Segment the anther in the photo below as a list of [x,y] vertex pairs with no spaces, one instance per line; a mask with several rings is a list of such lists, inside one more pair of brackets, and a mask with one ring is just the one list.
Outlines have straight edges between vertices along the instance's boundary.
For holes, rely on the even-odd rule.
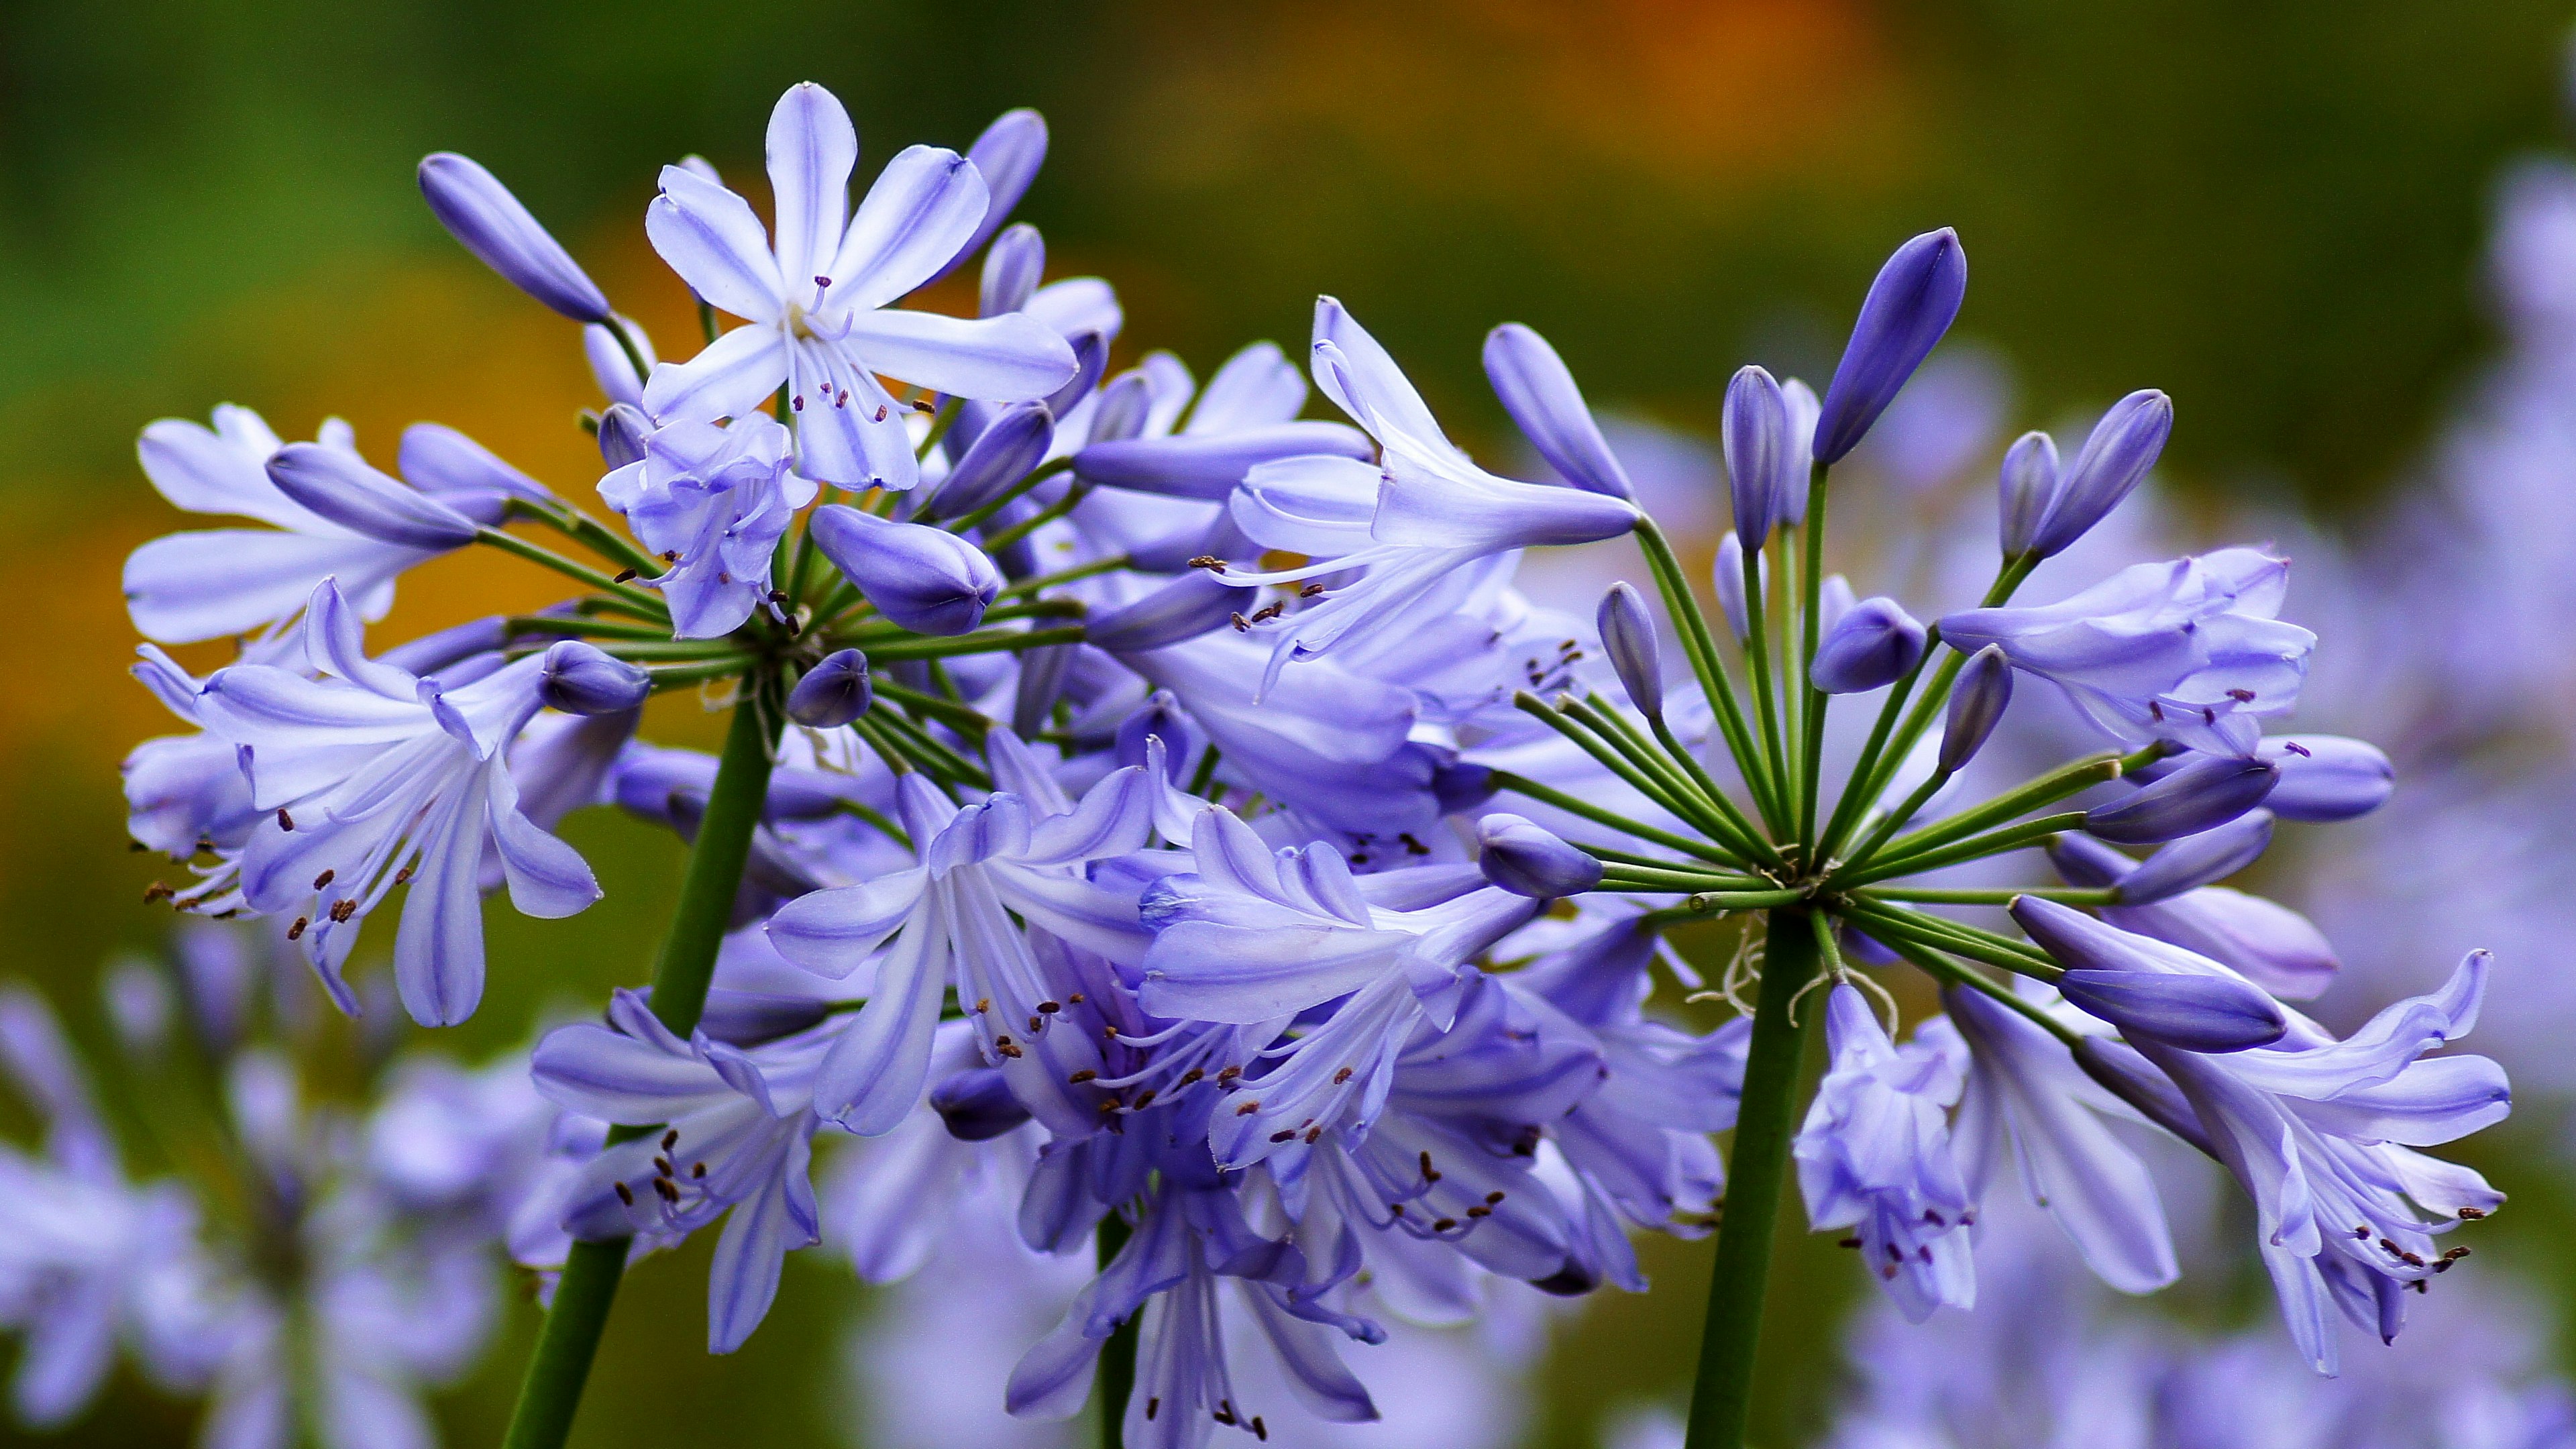
[[1458,1225],[1455,1219],[1447,1217],[1442,1217],[1435,1220],[1431,1226],[1434,1233],[1444,1233],[1454,1230]]
[[275,814],[279,826],[282,831],[291,832],[295,829],[293,819],[286,808],[280,807]]
[[666,1152],[673,1148],[679,1139],[679,1133],[675,1128],[666,1131],[661,1140],[660,1145]]
[[1337,1085],[1347,1082],[1354,1073],[1354,1069],[1348,1066],[1344,1066],[1336,1071],[1332,1079],[1333,1083]]
[[1846,1249],[1858,1249],[1864,1244],[1859,1236],[1850,1236],[1838,1240],[1837,1246]]
[[698,1162],[692,1165],[690,1175],[692,1179],[703,1179],[707,1172],[706,1163]]
[[1230,614],[1230,623],[1238,633],[1249,632],[1251,625],[1244,614],[1238,611]]
[[309,924],[309,918],[299,916],[292,924],[286,934],[287,939],[291,941],[298,940],[305,932]]
[[991,999],[987,997],[979,997],[973,1008],[976,1013],[981,1014],[988,1012],[991,1005]]
[[335,870],[325,868],[314,880],[313,887],[317,891],[326,887],[335,877]]
[[631,1207],[634,1202],[633,1194],[628,1185],[621,1181],[614,1184],[614,1191],[624,1205]]
[[1425,1183],[1436,1183],[1441,1180],[1441,1175],[1435,1168],[1429,1151],[1425,1149],[1420,1152],[1419,1157],[1420,1170]]
[[1050,1000],[1040,1002],[1036,1008],[1039,1013],[1049,1015],[1060,1012],[1062,1008],[1060,1003]]
[[1472,1205],[1465,1210],[1465,1216],[1471,1220],[1480,1219],[1491,1215],[1492,1208],[1481,1205]]
[[1258,1111],[1261,1104],[1256,1100],[1248,1100],[1240,1105],[1235,1111],[1238,1116],[1250,1115]]
[[1193,1067],[1186,1072],[1178,1079],[1178,1085],[1183,1086],[1194,1084],[1203,1079],[1204,1073],[1202,1069]]
[[623,584],[631,582],[639,576],[639,570],[630,567],[619,571],[613,578],[613,582]]
[[1217,1083],[1221,1086],[1231,1082],[1242,1075],[1243,1068],[1238,1065],[1230,1065],[1220,1069],[1217,1078]]
[[1501,1190],[1496,1190],[1488,1193],[1484,1201],[1488,1206],[1497,1205],[1504,1201],[1507,1194]]
[[1070,1083],[1079,1084],[1096,1080],[1099,1074],[1096,1070],[1086,1068],[1071,1073],[1068,1079]]
[[1291,1128],[1272,1133],[1269,1140],[1274,1144],[1286,1143],[1294,1139],[1297,1135],[1296,1129]]
[[405,864],[395,875],[392,883],[398,886],[406,883],[414,876],[414,869],[413,865]]
[[665,563],[677,562],[679,555],[676,550],[664,550],[659,557]]
[[2282,742],[2284,749],[2303,758],[2313,758],[2313,752],[2306,747],[2293,741],[2284,740]]
[[801,413],[804,409],[805,397],[801,393],[793,396],[790,401],[791,410]]
[[672,1175],[674,1169],[667,1157],[657,1155],[652,1161],[659,1174],[666,1177]]
[[1224,561],[1212,555],[1199,555],[1189,560],[1189,568],[1201,569],[1221,574],[1226,571],[1227,565]]
[[339,899],[333,904],[328,913],[329,919],[336,923],[344,923],[353,917],[358,907],[358,902],[355,897]]
[[1150,1422],[1155,1419],[1159,1408],[1160,1398],[1157,1396],[1149,1398],[1145,1411],[1145,1418]]
[[2457,1218],[2466,1221],[2474,1221],[2481,1220],[2488,1215],[2484,1210],[2471,1207],[2462,1207],[2457,1210]]
[[144,890],[143,899],[146,905],[173,898],[176,893],[175,888],[163,882],[155,880]]
[[1066,1000],[1072,1004],[1082,1004],[1086,999],[1085,994],[1077,992],[1070,995]]

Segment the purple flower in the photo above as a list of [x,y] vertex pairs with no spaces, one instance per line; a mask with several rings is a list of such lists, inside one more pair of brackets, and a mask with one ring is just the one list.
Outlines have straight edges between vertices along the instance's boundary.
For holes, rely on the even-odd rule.
[[816,484],[789,471],[789,430],[764,415],[752,414],[723,427],[700,421],[674,421],[655,429],[645,441],[643,458],[610,471],[598,484],[602,498],[624,517],[640,543],[669,562],[665,572],[640,582],[663,593],[672,610],[674,635],[681,638],[718,638],[741,626],[768,596],[773,551],[798,510],[815,497]]
[[2286,586],[2287,562],[2253,549],[2229,549],[2198,557],[2133,566],[2060,603],[2045,606],[1981,608],[1948,615],[1940,621],[1944,641],[1964,651],[1998,644],[2017,667],[2060,684],[2091,721],[2125,744],[2161,739],[2212,753],[2251,755],[2260,739],[2260,720],[2293,709],[2315,635],[2274,618]]
[[1596,627],[1604,649],[1633,706],[1650,718],[1662,715],[1663,689],[1659,641],[1655,626],[1636,591],[1623,581],[1614,584],[1605,592],[1596,615]]
[[666,419],[745,418],[785,383],[799,422],[797,471],[805,477],[846,485],[910,489],[919,479],[905,412],[877,380],[883,374],[964,397],[1009,403],[1045,397],[1074,377],[1078,364],[1062,336],[1023,312],[972,321],[888,307],[946,267],[976,236],[991,207],[987,183],[974,164],[948,151],[916,145],[892,160],[852,216],[845,188],[858,151],[855,131],[837,99],[810,82],[787,90],[770,117],[767,155],[778,216],[774,244],[742,197],[683,167],[665,167],[646,225],[655,248],[703,300],[752,324],[725,334],[689,362],[657,366],[644,392],[646,410]]
[[1953,1154],[1946,1112],[1963,1090],[1967,1055],[1948,1026],[1918,1028],[1914,1041],[1900,1047],[1892,1041],[1857,988],[1837,983],[1825,1007],[1829,1065],[1793,1147],[1812,1229],[1856,1228],[1863,1261],[1911,1322],[1921,1322],[1936,1306],[1971,1307],[1976,1287],[1968,1232],[1976,1213]]
[[2266,737],[2256,755],[2279,770],[2279,783],[2264,803],[2280,818],[2309,822],[2335,822],[2355,818],[2379,808],[2394,791],[2394,766],[2384,752],[2364,741],[2339,736],[2306,734]]
[[2132,794],[2087,812],[2084,824],[2087,832],[2105,840],[2126,844],[2158,843],[2198,835],[2237,819],[2264,801],[2277,785],[2279,771],[2263,761],[2232,756],[2200,757],[2155,777]]
[[2151,389],[2130,393],[2104,414],[2056,488],[2053,502],[2029,541],[2027,550],[2043,558],[2057,554],[2080,538],[2130,494],[2153,466],[2172,427],[2172,403],[2164,393]]
[[465,248],[510,283],[562,316],[581,323],[605,323],[611,315],[604,295],[557,242],[504,185],[480,164],[455,153],[441,152],[425,157],[417,169],[420,188],[435,217]]
[[2272,811],[2256,809],[2212,829],[2181,837],[2162,846],[2136,870],[2125,875],[2118,884],[2121,904],[2150,905],[2229,877],[2258,859],[2270,843],[2274,818]]
[[2009,560],[2032,552],[2042,524],[2056,502],[2060,487],[2060,460],[2054,441],[2046,432],[2033,431],[2016,440],[2004,457],[1999,476],[1999,540],[2002,554]]
[[609,715],[637,709],[652,694],[651,676],[639,667],[611,657],[594,646],[575,640],[566,640],[549,647],[543,656],[537,695],[545,706],[576,715]]
[[1531,444],[1567,482],[1593,492],[1630,500],[1635,493],[1625,472],[1603,436],[1564,362],[1540,334],[1522,324],[1510,323],[1489,332],[1484,349],[1484,369],[1497,396]]
[[[2303,915],[2267,900],[2222,887],[2205,886],[2147,905],[2117,905],[2103,908],[2103,918],[2121,929],[2162,940],[2226,965],[2282,999],[2303,1000],[2317,997],[2334,979],[2341,966],[2330,943]],[[2048,847],[2052,862],[2071,885],[2090,887],[2120,885],[2139,865],[2110,847],[2078,834],[2054,837]]]
[[1816,688],[1828,694],[1860,693],[1893,683],[1921,661],[1927,644],[1927,630],[1892,599],[1881,596],[1859,601],[1827,625],[1813,661],[1811,679]]
[[882,518],[847,505],[833,504],[817,509],[809,527],[816,545],[886,619],[919,633],[954,637],[974,630],[1004,582],[992,560],[971,542],[943,529]]
[[867,712],[874,699],[867,659],[860,650],[848,647],[826,656],[798,680],[785,707],[791,720],[808,728],[827,729],[846,725]]
[[1914,237],[1892,254],[1872,283],[1823,402],[1814,433],[1813,460],[1826,466],[1838,462],[1866,433],[1952,324],[1964,298],[1967,265],[1955,231],[1944,228]]
[[2220,964],[2164,942],[2106,925],[2071,907],[2026,894],[2014,899],[2009,912],[2041,948],[2067,968],[2055,985],[2078,1008],[2118,1027],[2134,1043],[2150,1040],[2194,1052],[2234,1052],[2279,1041],[2287,1029],[2285,1012],[2265,993]]
[[2000,648],[1990,644],[1973,652],[1959,673],[1948,708],[1938,756],[1938,768],[1945,773],[1959,770],[1982,749],[2009,705],[2014,690],[2011,664]]

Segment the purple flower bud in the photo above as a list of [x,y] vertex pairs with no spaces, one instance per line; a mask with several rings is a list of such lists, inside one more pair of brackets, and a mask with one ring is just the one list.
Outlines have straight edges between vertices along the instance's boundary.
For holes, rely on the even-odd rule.
[[437,499],[386,476],[344,450],[311,443],[291,443],[271,456],[265,468],[271,481],[293,501],[343,527],[378,542],[426,550],[447,550],[474,542],[480,530],[476,519]]
[[577,640],[563,640],[551,646],[543,657],[538,695],[544,704],[571,715],[611,715],[639,707],[652,694],[652,677],[641,667],[613,658],[593,645]]
[[1890,598],[1877,596],[1858,602],[1822,636],[1809,677],[1814,687],[1830,694],[1857,693],[1889,684],[1909,671],[1922,658],[1927,644],[1927,629]]
[[983,1142],[1002,1136],[1032,1119],[1032,1113],[1011,1093],[1003,1072],[997,1068],[974,1068],[952,1074],[935,1085],[928,1095],[929,1104],[940,1116],[951,1137],[964,1142]]
[[2265,804],[2281,818],[2306,822],[2336,822],[2366,814],[2384,804],[2394,790],[2393,765],[2381,750],[2361,740],[2329,735],[2290,735],[2263,739],[2256,756],[2280,769],[2280,784]]
[[[1750,626],[1744,590],[1743,564],[1744,547],[1737,535],[1731,531],[1721,537],[1712,571],[1712,582],[1723,613],[1735,637],[1740,641],[1749,639]],[[1767,561],[1757,559],[1758,583],[1767,587]]]
[[1484,815],[1477,827],[1480,866],[1487,880],[1511,893],[1539,899],[1552,899],[1579,894],[1596,886],[1603,875],[1600,863],[1590,855],[1522,816],[1504,813]]
[[465,493],[501,495],[552,504],[556,501],[550,490],[458,430],[440,424],[417,423],[404,430],[396,459],[403,479],[423,491],[440,495]]
[[1781,382],[1781,391],[1788,422],[1788,444],[1782,468],[1783,489],[1779,522],[1787,526],[1803,526],[1807,511],[1813,459],[1812,444],[1821,405],[1811,388],[1803,381],[1793,378]]
[[2123,799],[2091,810],[2085,818],[2085,830],[2102,839],[2124,844],[2160,843],[2199,833],[2229,821],[2262,804],[2279,780],[2279,770],[2265,761],[2208,755],[2175,770]]
[[2045,432],[2033,431],[2018,439],[2006,453],[1999,475],[2001,553],[2007,558],[2016,558],[2031,551],[2044,519],[2057,500],[2060,487],[2060,461],[2053,439]]
[[1989,645],[1972,654],[1958,676],[1949,704],[1937,767],[1944,774],[1956,772],[1978,753],[2001,719],[2012,697],[2014,681],[2010,662],[1999,646]]
[[986,256],[981,279],[979,316],[991,317],[1019,311],[1025,306],[1039,284],[1045,265],[1045,246],[1037,228],[1024,223],[1011,226],[996,236]]
[[1109,342],[1101,332],[1085,330],[1068,339],[1077,358],[1077,367],[1072,378],[1062,387],[1042,400],[1053,415],[1063,416],[1096,389],[1106,372],[1109,354]]
[[924,518],[956,517],[973,511],[1020,482],[1043,461],[1054,437],[1054,415],[1043,402],[1013,404],[999,414],[954,466],[926,508]]
[[606,322],[586,325],[582,332],[586,360],[599,387],[611,402],[641,406],[643,379],[638,376],[635,366],[610,329],[623,329],[648,369],[658,360],[644,330],[629,319],[614,315]]
[[1135,653],[1158,649],[1202,635],[1223,626],[1247,604],[1249,590],[1224,583],[1219,576],[1207,570],[1194,570],[1130,604],[1090,616],[1085,625],[1087,642],[1113,653]]
[[2070,1047],[2073,1058],[2088,1077],[2136,1109],[2149,1120],[2212,1158],[2218,1155],[2194,1108],[2170,1079],[2128,1045],[2111,1039],[2082,1037]]
[[1133,439],[1141,434],[1150,418],[1153,398],[1151,381],[1141,372],[1130,370],[1105,385],[1094,408],[1086,445]]
[[1590,491],[1633,501],[1631,482],[1609,447],[1564,362],[1539,333],[1516,322],[1495,328],[1487,337],[1482,359],[1494,392],[1535,449],[1568,482]]
[[1001,228],[1029,189],[1046,156],[1050,134],[1039,111],[1018,107],[997,117],[970,147],[968,156],[985,182],[989,201],[984,218],[958,258],[970,255]]
[[1636,590],[1623,581],[1612,584],[1602,599],[1597,615],[1598,632],[1606,653],[1633,705],[1649,717],[1660,717],[1663,705],[1659,639],[1654,624]]
[[1722,440],[1734,513],[1735,534],[1747,551],[1758,551],[1768,538],[1783,505],[1785,467],[1788,450],[1788,419],[1780,387],[1767,371],[1750,364],[1736,372],[1726,391],[1722,412]]
[[2231,876],[2260,857],[2272,839],[2274,812],[2258,808],[2222,825],[2168,842],[2118,882],[2119,900],[2128,906],[2153,904]]
[[1254,466],[1291,457],[1329,455],[1366,460],[1376,456],[1368,436],[1346,425],[1320,421],[1295,421],[1214,433],[1094,442],[1074,455],[1075,473],[1092,484],[1179,497],[1223,501]]
[[866,656],[857,648],[846,648],[827,655],[802,676],[790,694],[786,708],[790,720],[809,728],[828,729],[846,725],[868,712],[873,702],[873,689]]
[[2045,558],[2064,550],[2105,517],[2132,492],[2156,461],[2172,428],[2171,400],[2159,390],[2136,391],[2114,404],[2095,426],[2072,465],[2067,468],[2055,501],[2031,541],[2030,550]]
[[1830,630],[1857,605],[1858,601],[1846,577],[1838,573],[1827,575],[1819,586],[1817,615],[1820,634]]
[[1953,229],[1945,228],[1914,237],[1894,252],[1873,281],[1827,391],[1813,438],[1813,460],[1828,466],[1839,461],[1864,435],[1952,324],[1962,303],[1967,279],[1964,252]]
[[612,314],[603,293],[523,205],[488,170],[464,156],[442,152],[428,156],[419,164],[418,183],[435,217],[465,248],[510,283],[565,317],[588,323],[605,323]]
[[2050,837],[2045,848],[2053,866],[2070,885],[2087,888],[2102,888],[2114,885],[2136,869],[2137,862],[2106,844],[2082,834],[2062,833]]
[[612,470],[644,461],[653,426],[649,418],[637,407],[621,402],[613,404],[601,414],[597,443],[604,462]]
[[1113,756],[1120,766],[1140,766],[1149,762],[1148,739],[1158,738],[1163,742],[1166,773],[1172,784],[1182,784],[1189,757],[1196,748],[1200,735],[1174,695],[1168,690],[1157,689],[1119,725],[1114,738]]
[[809,527],[816,544],[881,614],[905,629],[928,635],[960,635],[976,628],[1003,581],[992,560],[969,541],[935,527],[883,519],[846,505],[833,504],[815,510]]
[[1072,644],[1057,644],[1020,651],[1011,712],[1011,729],[1017,734],[1032,738],[1049,725],[1080,647]]
[[2025,895],[2013,900],[2009,912],[2036,944],[2068,969],[2055,985],[2070,1003],[2130,1034],[2194,1052],[2223,1054],[2277,1042],[2287,1030],[2287,1015],[2266,993],[2213,962],[2161,942],[2112,927],[2063,904]]

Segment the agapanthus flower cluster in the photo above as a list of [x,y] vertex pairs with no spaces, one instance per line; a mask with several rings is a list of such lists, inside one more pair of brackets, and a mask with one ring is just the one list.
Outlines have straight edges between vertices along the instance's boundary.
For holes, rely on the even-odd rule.
[[[2005,1191],[2039,1198],[2107,1282],[2144,1292],[2178,1273],[2152,1180],[2107,1119],[2182,1138],[2241,1178],[2301,1356],[2331,1373],[2334,1309],[2386,1337],[2455,1254],[2435,1238],[2501,1201],[2476,1175],[2419,1153],[2503,1116],[2504,1079],[2480,1057],[2431,1057],[2475,1021],[2486,962],[2341,1040],[2284,1004],[2317,983],[2280,963],[2306,923],[2220,886],[2289,822],[2345,819],[2385,798],[2384,759],[2358,741],[2285,735],[2315,636],[2279,619],[2289,563],[2257,547],[2138,565],[2038,606],[2018,592],[2139,486],[2173,423],[2162,393],[2121,399],[2066,462],[2044,433],[2007,455],[1992,587],[1928,621],[1828,570],[1832,478],[1946,334],[1965,297],[1965,253],[1946,229],[1907,241],[1880,272],[1824,392],[1745,367],[1718,410],[1735,523],[1705,581],[1684,567],[1554,349],[1526,326],[1496,327],[1484,366],[1544,469],[1503,477],[1453,442],[1395,360],[1339,301],[1319,299],[1304,364],[1255,342],[1198,383],[1166,352],[1120,369],[1122,313],[1099,279],[1046,280],[1043,240],[1008,219],[1047,144],[1034,113],[1006,115],[966,154],[912,146],[850,203],[857,134],[831,94],[806,84],[781,97],[766,138],[771,222],[701,161],[664,169],[645,230],[700,305],[703,348],[669,363],[490,174],[459,156],[430,157],[420,182],[440,220],[503,278],[581,324],[601,389],[596,490],[546,487],[447,428],[415,426],[386,474],[340,428],[288,445],[240,409],[145,431],[144,466],[173,502],[273,526],[147,545],[126,577],[138,628],[172,645],[239,633],[242,656],[200,678],[149,644],[137,671],[189,731],[141,746],[127,767],[134,836],[194,871],[162,893],[189,912],[274,920],[344,1011],[354,944],[389,936],[400,1003],[425,1026],[470,1017],[484,985],[483,896],[560,917],[601,897],[555,822],[585,805],[620,807],[690,841],[690,865],[652,981],[536,1045],[533,1089],[583,1129],[550,1154],[513,1249],[562,1275],[513,1442],[558,1443],[625,1259],[713,1230],[709,1348],[741,1348],[776,1298],[784,1254],[839,1233],[875,1277],[899,1272],[915,1225],[1001,1204],[1025,1249],[1098,1267],[1008,1377],[1011,1413],[1061,1418],[1096,1400],[1124,1443],[1190,1445],[1297,1413],[1351,1422],[1379,1414],[1364,1370],[1392,1315],[1455,1322],[1503,1278],[1561,1295],[1646,1288],[1630,1234],[1724,1231],[1701,1397],[1710,1443],[1737,1436],[1770,1225],[1791,1162],[1808,1210],[1913,1317],[1974,1300],[1979,1208]],[[579,583],[563,603],[384,647],[366,637],[410,564],[480,545]],[[2100,748],[1970,803],[1983,751],[2018,688],[2071,700]],[[1641,544],[1650,576],[1570,615],[1512,587],[1523,550],[1617,538]],[[718,758],[639,739],[651,697],[678,690],[733,710]],[[1648,1001],[1702,983],[1670,939],[1737,946],[1714,990],[1743,1011],[1710,1031]],[[1926,972],[1945,1009],[1898,1033],[1875,971]],[[879,1139],[828,1214],[813,1162],[843,1138]],[[1944,885],[1942,872],[2019,854],[2026,886]],[[974,318],[923,289],[982,256]],[[1271,1361],[1287,1403],[1245,1393],[1247,1355]],[[1798,1101],[1800,1056],[1822,1034],[1823,1085]]]

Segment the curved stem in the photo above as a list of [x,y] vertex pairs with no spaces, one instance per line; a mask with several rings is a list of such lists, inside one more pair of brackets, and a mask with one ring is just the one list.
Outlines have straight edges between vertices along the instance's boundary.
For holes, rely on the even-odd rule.
[[[675,1033],[685,1038],[699,1024],[716,957],[765,801],[780,713],[773,701],[763,701],[756,682],[746,682],[744,699],[737,705],[669,929],[656,965],[650,1009]],[[559,1449],[565,1442],[625,1266],[628,1239],[574,1243],[526,1374],[504,1441],[504,1449]],[[617,1128],[611,1142],[648,1134],[652,1128]]]
[[1687,1449],[1742,1449],[1749,1419],[1751,1390],[1773,1239],[1784,1186],[1804,1047],[1823,1006],[1814,1002],[1793,1022],[1791,1004],[1818,970],[1817,926],[1808,912],[1783,909],[1770,912],[1765,960],[1738,1117],[1729,1160],[1729,1175],[1686,1442]]

